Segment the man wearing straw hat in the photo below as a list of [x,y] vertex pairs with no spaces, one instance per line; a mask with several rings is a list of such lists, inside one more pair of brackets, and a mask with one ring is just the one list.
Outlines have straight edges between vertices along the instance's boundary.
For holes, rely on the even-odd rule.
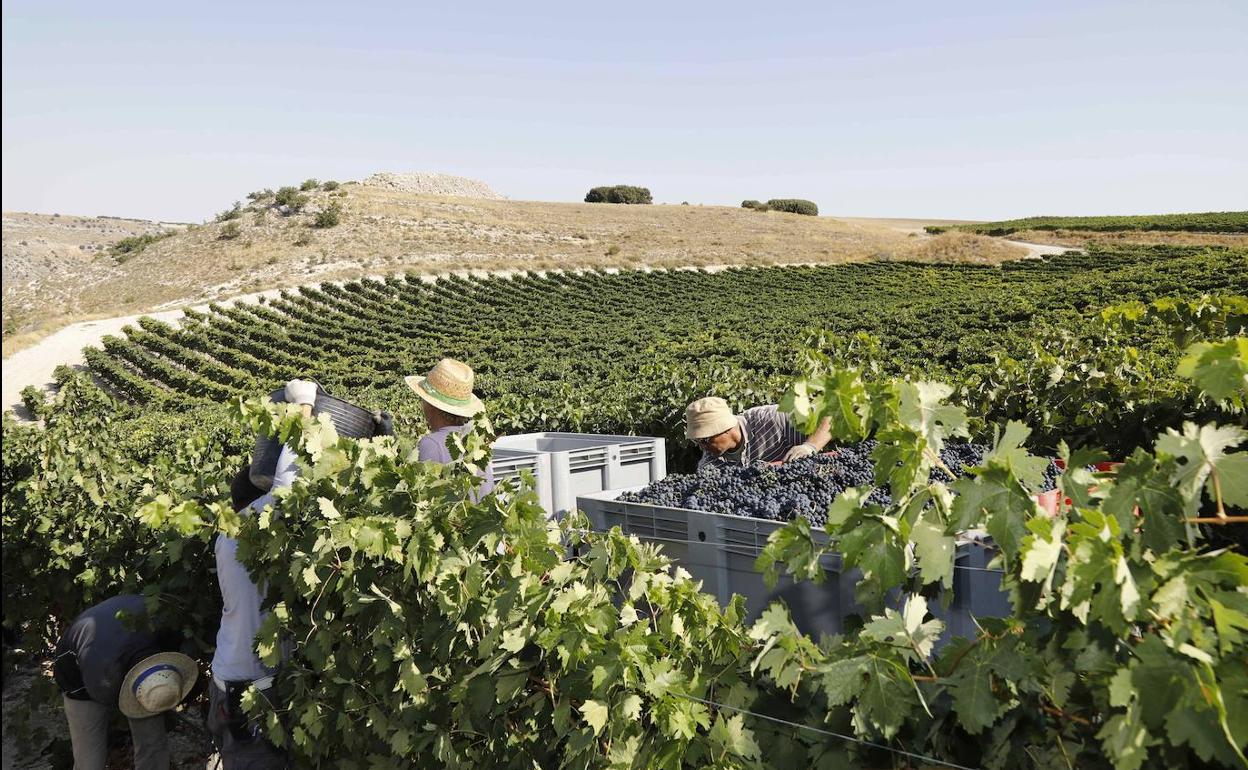
[[757,406],[736,416],[723,398],[707,397],[693,402],[686,408],[686,435],[704,451],[698,467],[714,461],[751,465],[756,462],[792,461],[819,453],[831,439],[830,420],[825,418],[813,435],[807,436],[797,430],[787,415],[780,411],[777,405]]
[[170,762],[164,713],[176,707],[192,690],[199,671],[192,658],[174,651],[181,643],[180,635],[148,628],[144,597],[137,595],[123,595],[106,600],[80,614],[57,643],[52,669],[62,696],[68,722],[75,770],[104,770],[107,757],[109,724],[116,709],[128,718],[133,741],[135,770],[168,770]]
[[[473,370],[465,363],[444,357],[424,377],[408,376],[403,380],[422,400],[424,416],[430,432],[418,442],[419,460],[447,464],[453,461],[446,442],[456,433],[465,434],[471,419],[485,410],[483,402],[473,392],[475,379]],[[492,473],[487,466],[484,482],[476,495],[481,496],[488,494],[493,488]]]

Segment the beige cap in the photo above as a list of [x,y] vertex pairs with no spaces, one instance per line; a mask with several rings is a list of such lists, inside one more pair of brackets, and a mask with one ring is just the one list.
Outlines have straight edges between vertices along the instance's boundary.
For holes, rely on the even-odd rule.
[[719,397],[706,397],[693,402],[685,410],[686,434],[689,439],[694,440],[711,437],[737,426],[737,418],[725,400]]
[[174,708],[189,694],[197,678],[198,668],[193,659],[183,654],[170,652],[149,656],[131,668],[124,678],[119,694],[119,710],[128,718],[145,718]]
[[425,377],[408,376],[403,379],[421,398],[436,408],[453,415],[471,417],[485,410],[484,403],[473,393],[474,381],[474,372],[467,364],[450,358],[444,358],[437,363]]

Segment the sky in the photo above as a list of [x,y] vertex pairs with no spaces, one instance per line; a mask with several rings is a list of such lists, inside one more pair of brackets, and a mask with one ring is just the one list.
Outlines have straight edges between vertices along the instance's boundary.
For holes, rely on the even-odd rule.
[[886,1],[874,2],[475,2],[73,2],[6,0],[3,5],[3,210],[201,221],[255,189],[318,179],[356,180],[378,171],[437,171],[479,178],[515,200],[580,201],[590,186],[621,183],[648,186],[657,202],[737,205],[744,198],[807,197],[827,215],[994,219],[1033,215],[1115,214],[1248,209],[1248,0]]

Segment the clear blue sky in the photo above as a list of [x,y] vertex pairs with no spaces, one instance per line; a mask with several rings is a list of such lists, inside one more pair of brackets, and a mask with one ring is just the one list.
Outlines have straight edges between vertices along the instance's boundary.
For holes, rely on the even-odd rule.
[[1035,214],[1145,213],[1248,208],[1248,4],[1245,0],[991,1],[555,3],[77,2],[6,0],[3,6],[3,209],[201,221],[254,189],[312,178],[357,179],[377,170],[432,170],[478,177],[512,198],[574,201],[594,184],[632,183],[650,186],[657,201],[736,204],[743,198],[807,197],[831,215],[997,218]]

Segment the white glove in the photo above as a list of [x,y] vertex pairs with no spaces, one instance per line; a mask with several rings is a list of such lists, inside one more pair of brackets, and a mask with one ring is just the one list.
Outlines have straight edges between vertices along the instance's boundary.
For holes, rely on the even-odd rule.
[[314,382],[297,379],[292,379],[285,385],[285,398],[287,402],[302,405],[314,405],[316,400],[317,392],[317,386]]
[[783,459],[783,462],[789,462],[811,456],[817,453],[817,449],[812,445],[808,443],[802,443],[790,449]]

